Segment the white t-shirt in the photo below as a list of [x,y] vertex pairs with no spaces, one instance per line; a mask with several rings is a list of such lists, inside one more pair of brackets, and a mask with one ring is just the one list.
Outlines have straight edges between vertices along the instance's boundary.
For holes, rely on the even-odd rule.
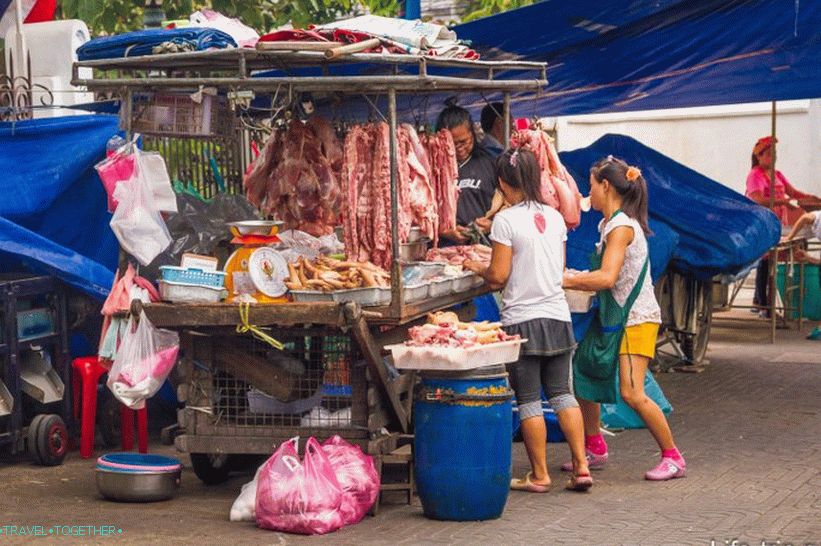
[[494,218],[490,235],[492,241],[512,248],[512,265],[510,275],[503,293],[501,317],[505,326],[516,324],[539,318],[554,319],[567,322],[571,320],[569,308],[561,285],[564,266],[564,244],[567,239],[567,230],[562,216],[550,206],[534,203],[521,203],[498,213]]
[[[596,251],[601,252],[602,244],[613,229],[623,226],[631,228],[633,232],[633,239],[626,249],[624,262],[611,293],[618,304],[623,306],[626,302],[640,275],[645,262],[648,257],[648,244],[643,230],[637,221],[629,217],[624,213],[618,213],[607,223],[604,218],[599,225],[601,236]],[[629,313],[626,326],[632,326],[648,322],[661,324],[661,311],[656,299],[652,283],[650,267],[648,262],[647,271],[640,291]]]

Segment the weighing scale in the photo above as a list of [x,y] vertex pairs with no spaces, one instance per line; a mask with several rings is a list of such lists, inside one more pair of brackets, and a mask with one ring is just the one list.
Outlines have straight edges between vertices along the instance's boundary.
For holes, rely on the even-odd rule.
[[229,294],[226,301],[232,302],[242,295],[247,294],[251,296],[259,303],[278,303],[287,302],[285,281],[289,275],[287,263],[280,253],[269,245],[279,243],[278,233],[279,223],[256,221],[254,222],[236,222],[229,225],[234,238],[230,243],[240,245],[228,259],[225,267],[226,277],[225,284]]

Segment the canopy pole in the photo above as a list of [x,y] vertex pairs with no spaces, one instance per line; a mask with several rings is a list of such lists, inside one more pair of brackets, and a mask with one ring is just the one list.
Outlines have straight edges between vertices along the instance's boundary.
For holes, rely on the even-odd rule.
[[511,134],[510,127],[510,94],[506,92],[503,97],[503,111],[504,133],[504,145],[505,149],[509,148],[510,144],[510,138]]
[[399,262],[400,254],[400,248],[398,218],[398,210],[399,206],[398,197],[398,163],[397,112],[396,89],[392,87],[388,90],[389,124],[390,180],[391,215],[391,247],[392,251],[391,270],[391,313],[398,318],[401,314],[403,298],[403,287],[401,266]]
[[777,156],[776,153],[776,119],[777,115],[776,108],[776,101],[772,101],[771,120],[771,141],[772,159],[770,169],[770,201],[769,206],[771,210],[774,208],[775,202],[776,160]]

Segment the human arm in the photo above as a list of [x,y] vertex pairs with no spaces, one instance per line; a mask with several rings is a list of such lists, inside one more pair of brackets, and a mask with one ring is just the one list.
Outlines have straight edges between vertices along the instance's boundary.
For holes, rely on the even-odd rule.
[[808,263],[817,265],[821,265],[821,259],[812,256],[808,254],[805,250],[801,249],[797,249],[795,252],[795,256],[796,260]]
[[463,267],[481,276],[492,290],[498,290],[504,287],[509,278],[512,266],[512,247],[493,241],[492,246],[492,251],[490,265],[486,266],[480,262],[469,260],[463,261]]
[[634,236],[632,227],[620,226],[615,228],[607,235],[606,244],[601,266],[599,270],[571,275],[565,274],[563,280],[563,288],[570,289],[592,291],[598,291],[612,288],[615,284],[624,262],[626,250]]
[[451,230],[444,231],[440,233],[440,237],[453,241],[457,243],[464,244],[468,242],[468,238],[466,234],[467,228],[458,225],[455,229]]
[[[770,207],[770,198],[764,195],[763,192],[757,192],[752,193],[748,195],[748,199],[749,198],[758,204],[765,207]],[[773,201],[773,205],[786,205],[790,206],[790,198],[775,198]]]
[[786,239],[787,240],[791,240],[802,230],[804,226],[813,224],[815,220],[815,213],[809,212],[804,214],[797,220]]
[[800,191],[790,184],[782,174],[782,179],[786,192],[790,198],[801,200],[808,199],[815,199],[815,195],[805,193]]

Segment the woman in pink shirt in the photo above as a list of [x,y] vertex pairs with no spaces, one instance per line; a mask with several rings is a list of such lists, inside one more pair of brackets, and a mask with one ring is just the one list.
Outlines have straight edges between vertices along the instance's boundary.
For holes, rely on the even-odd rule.
[[[746,196],[757,203],[766,207],[770,207],[770,178],[773,158],[772,137],[768,136],[759,139],[754,146],[752,154],[752,168],[748,175],[746,183]],[[773,211],[779,218],[783,226],[790,227],[806,213],[802,206],[806,203],[816,203],[820,199],[816,196],[801,192],[792,186],[787,179],[779,170],[775,174]],[[759,263],[756,275],[756,287],[753,304],[765,306],[768,302],[768,260],[765,256]]]

